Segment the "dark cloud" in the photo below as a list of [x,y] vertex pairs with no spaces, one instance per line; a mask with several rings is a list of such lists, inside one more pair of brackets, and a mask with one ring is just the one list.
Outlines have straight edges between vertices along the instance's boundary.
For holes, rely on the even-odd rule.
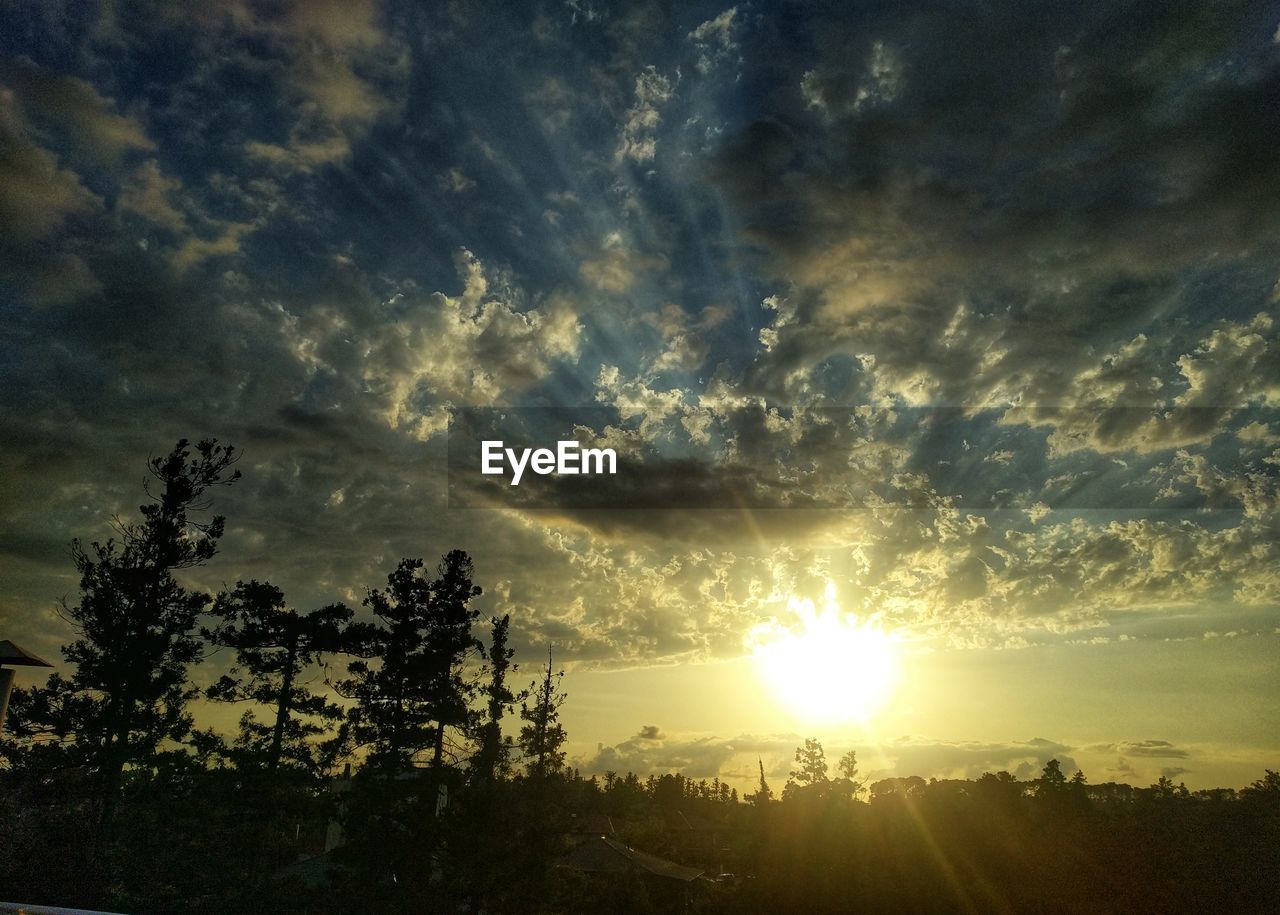
[[[774,97],[775,112],[741,127],[718,151],[714,173],[777,273],[796,285],[795,314],[745,377],[759,389],[788,399],[823,360],[840,351],[858,356],[879,390],[915,402],[972,406],[1089,406],[1082,430],[1093,448],[1147,448],[1201,440],[1257,393],[1206,384],[1182,371],[1193,390],[1180,399],[1217,410],[1162,418],[1159,404],[1178,390],[1177,359],[1214,349],[1214,317],[1269,311],[1277,208],[1245,202],[1272,199],[1280,172],[1262,158],[1276,113],[1263,102],[1279,80],[1272,24],[1257,5],[1243,5],[1229,23],[1176,4],[1147,10],[1142,17],[1122,16],[1102,5],[1072,9],[1006,4],[963,11],[908,4],[873,8],[811,23],[817,52],[771,50],[791,91]],[[1231,301],[1201,302],[1188,282],[1219,282],[1227,274],[1235,278]],[[1206,370],[1247,378],[1215,353]],[[1150,352],[1138,364],[1124,348]]]

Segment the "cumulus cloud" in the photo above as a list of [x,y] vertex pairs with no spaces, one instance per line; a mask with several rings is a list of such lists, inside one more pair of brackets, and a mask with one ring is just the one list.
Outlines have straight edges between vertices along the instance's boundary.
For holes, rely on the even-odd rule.
[[674,85],[669,78],[657,72],[656,66],[648,66],[636,77],[633,104],[624,112],[615,158],[619,162],[629,161],[637,163],[645,163],[654,160],[657,150],[657,130],[661,122],[661,109],[674,95]]
[[860,74],[852,74],[842,66],[835,67],[829,73],[820,68],[806,72],[801,81],[801,92],[808,106],[819,110],[827,120],[858,114],[868,107],[892,103],[901,90],[904,77],[901,57],[893,48],[878,40],[871,45],[863,70]]
[[[1247,322],[1221,322],[1186,352],[1172,359],[1166,347],[1157,346],[1140,334],[1104,358],[1099,365],[1082,369],[1060,395],[1065,408],[1015,408],[1005,412],[1003,422],[1051,426],[1049,442],[1052,454],[1065,454],[1085,448],[1095,451],[1160,450],[1206,442],[1225,431],[1227,422],[1251,404],[1272,409],[1280,405],[1280,389],[1269,380],[1280,375],[1280,361],[1274,319],[1262,312]],[[1165,366],[1177,366],[1177,375],[1170,375]]]
[[729,313],[727,308],[711,306],[694,318],[676,303],[664,303],[656,315],[646,315],[645,320],[658,331],[663,345],[663,350],[653,362],[652,367],[655,372],[670,370],[694,371],[703,365],[711,349],[704,334],[726,320]]
[[581,325],[571,301],[553,296],[540,306],[521,310],[491,290],[484,266],[469,250],[459,249],[453,258],[463,289],[455,297],[439,291],[425,296],[411,286],[395,293],[372,313],[350,316],[331,308],[315,309],[302,318],[277,308],[277,325],[298,362],[312,378],[341,377],[358,385],[358,390],[391,427],[407,430],[425,438],[443,431],[450,406],[492,406],[542,378],[556,362],[573,360],[578,353]]
[[738,47],[734,40],[738,11],[736,6],[725,10],[714,18],[704,21],[689,33],[688,37],[697,50],[698,56],[696,67],[698,71],[704,74],[708,73],[720,62],[732,59],[737,55]]
[[[800,86],[776,117],[760,116],[723,142],[716,161],[718,181],[734,203],[749,239],[768,252],[798,319],[770,327],[746,382],[779,400],[790,400],[835,353],[857,358],[877,395],[912,403],[1009,410],[1008,419],[1055,427],[1054,450],[1151,448],[1206,441],[1248,403],[1271,403],[1273,394],[1237,386],[1270,363],[1269,330],[1247,319],[1223,323],[1206,320],[1185,278],[1198,274],[1223,297],[1261,301],[1266,272],[1245,279],[1275,253],[1267,232],[1276,214],[1241,221],[1234,218],[1245,197],[1267,196],[1280,175],[1255,155],[1265,148],[1262,101],[1276,81],[1259,31],[1239,46],[1237,33],[1210,28],[1199,31],[1195,56],[1177,52],[1181,24],[1171,16],[1152,16],[1137,48],[1142,72],[1129,71],[1135,51],[1111,33],[1104,17],[1066,18],[1005,8],[963,22],[942,12],[918,15],[885,10],[822,24],[816,62],[775,49]],[[1248,61],[1220,80],[1192,62],[1233,58]],[[819,115],[812,124],[788,115],[797,96]],[[1067,164],[1080,136],[1094,137],[1094,153]],[[1219,129],[1226,117],[1249,137],[1241,148]],[[1019,17],[1036,16],[1039,39],[1029,46]],[[1184,329],[1170,334],[1169,314],[1186,314]],[[1172,119],[1157,128],[1147,114],[1158,109]],[[942,88],[965,85],[962,99]]]

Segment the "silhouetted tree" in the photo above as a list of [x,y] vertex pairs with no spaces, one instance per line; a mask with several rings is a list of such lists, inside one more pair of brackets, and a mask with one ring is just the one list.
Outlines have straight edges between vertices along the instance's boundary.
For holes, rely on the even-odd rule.
[[1190,793],[1184,783],[1176,784],[1165,775],[1161,775],[1157,782],[1151,785],[1152,796],[1160,800],[1164,800],[1176,798],[1190,798]]
[[[353,647],[362,657],[348,664],[349,678],[336,685],[340,694],[357,702],[349,711],[350,737],[356,747],[369,747],[368,764],[390,768],[406,768],[414,754],[429,744],[432,713],[422,693],[424,654],[430,598],[430,582],[418,573],[423,564],[421,559],[404,559],[388,577],[386,589],[369,591],[363,602],[378,620],[378,624],[359,623],[351,627]],[[369,659],[380,662],[370,666]]]
[[528,774],[535,779],[543,779],[563,768],[565,755],[563,747],[567,735],[559,720],[559,710],[566,698],[559,686],[564,672],[553,669],[552,651],[549,646],[546,666],[540,682],[531,683],[532,704],[527,701],[522,702],[521,717],[526,723],[520,731],[520,745],[524,755]]
[[766,779],[765,773],[762,760],[758,759],[759,775],[759,781],[757,790],[755,794],[747,796],[747,800],[754,805],[761,808],[766,806],[774,799],[772,791]]
[[986,772],[975,782],[975,795],[981,799],[984,805],[995,811],[1008,813],[1014,810],[1022,797],[1025,785],[1017,780],[1012,774],[1006,771],[995,773]]
[[514,907],[513,895],[519,891],[511,878],[513,869],[509,852],[514,827],[511,786],[505,780],[509,766],[511,739],[503,737],[501,723],[518,698],[507,685],[507,674],[514,669],[511,661],[514,651],[508,647],[510,616],[491,617],[491,639],[487,654],[487,683],[480,689],[485,702],[484,716],[478,730],[478,747],[471,761],[469,781],[457,804],[450,804],[449,838],[446,846],[451,882],[459,899],[466,900],[471,912],[496,907],[500,910]]
[[784,789],[784,798],[802,789],[824,789],[829,783],[828,768],[822,744],[816,739],[806,739],[803,746],[797,748],[794,759],[797,766],[790,771],[790,777]]
[[235,482],[241,474],[230,469],[237,459],[234,449],[209,438],[192,448],[184,438],[166,457],[151,459],[148,467],[157,486],[144,486],[151,502],[140,506],[141,521],[115,521],[116,537],[84,547],[77,539],[71,550],[80,579],[81,597],[77,604],[62,606],[63,614],[81,636],[63,649],[63,656],[77,668],[68,679],[53,678],[47,687],[53,694],[38,699],[28,710],[49,709],[66,716],[52,723],[74,743],[99,780],[102,821],[110,820],[126,765],[151,760],[165,741],[183,739],[192,724],[186,705],[198,692],[187,679],[188,665],[200,658],[201,644],[195,633],[198,617],[211,601],[208,595],[188,590],[175,579],[174,572],[201,566],[214,556],[225,527],[223,516],[200,517],[211,506],[210,489]]
[[[358,702],[349,712],[350,736],[356,745],[371,747],[370,763],[395,770],[408,768],[419,753],[430,749],[432,769],[439,769],[442,763],[446,727],[466,725],[471,715],[469,701],[475,687],[464,678],[464,665],[480,645],[470,632],[478,613],[467,605],[481,590],[471,583],[471,561],[463,551],[452,551],[443,558],[436,578],[430,581],[418,573],[424,565],[420,559],[404,559],[389,576],[386,589],[370,591],[364,602],[380,623],[352,626],[353,646],[364,657],[348,665],[350,677],[339,684],[339,693]],[[370,665],[367,659],[376,659],[381,663]]]
[[234,590],[220,594],[211,612],[223,622],[202,632],[214,644],[235,649],[237,667],[219,679],[206,693],[213,700],[231,702],[251,701],[273,708],[272,724],[261,724],[248,712],[242,720],[240,742],[265,761],[267,770],[275,771],[284,755],[308,769],[315,768],[314,753],[307,740],[325,732],[342,717],[342,708],[298,682],[301,674],[327,653],[343,650],[344,629],[354,614],[341,602],[302,614],[286,606],[283,591],[267,582],[238,582]]
[[430,607],[425,647],[425,697],[435,723],[432,748],[432,767],[437,773],[442,766],[446,728],[469,728],[474,716],[470,703],[476,687],[466,677],[466,665],[484,648],[471,629],[479,617],[479,611],[470,607],[470,601],[482,593],[482,588],[473,584],[473,564],[468,554],[459,549],[446,554],[439,565],[436,579],[432,582]]
[[852,798],[861,793],[863,789],[863,784],[858,778],[858,768],[856,751],[850,750],[843,754],[837,763],[837,770],[840,776],[836,781],[839,793],[844,796]]
[[1037,783],[1037,796],[1046,796],[1050,797],[1062,794],[1067,786],[1067,779],[1061,768],[1061,762],[1055,758],[1047,761],[1043,768]]
[[507,672],[512,669],[511,659],[515,652],[507,647],[510,622],[509,614],[500,618],[491,618],[491,642],[488,652],[488,664],[489,680],[483,691],[486,701],[486,717],[480,729],[479,749],[473,762],[473,771],[478,779],[489,779],[505,773],[509,760],[510,745],[501,732],[501,720],[513,707],[518,698],[506,684]]
[[1263,798],[1280,799],[1280,773],[1267,768],[1264,772],[1264,777],[1251,783],[1248,787],[1241,790],[1240,795],[1247,798]]

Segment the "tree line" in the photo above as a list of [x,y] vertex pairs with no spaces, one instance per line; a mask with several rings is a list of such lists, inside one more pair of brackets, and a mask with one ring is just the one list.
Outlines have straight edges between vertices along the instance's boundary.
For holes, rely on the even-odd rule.
[[[1272,771],[1244,791],[1191,792],[1164,779],[1149,788],[1090,784],[1081,771],[1068,778],[1053,759],[1035,780],[992,772],[975,781],[861,778],[853,751],[829,766],[821,742],[804,740],[783,788],[775,795],[761,761],[756,791],[742,798],[726,782],[695,781],[677,773],[584,775],[566,766],[562,679],[551,655],[528,685],[517,685],[509,616],[481,618],[472,559],[455,549],[430,568],[421,558],[405,558],[364,598],[362,614],[341,603],[299,610],[270,581],[242,581],[216,595],[191,589],[179,577],[215,558],[226,520],[211,512],[215,492],[238,481],[237,450],[207,439],[150,461],[146,503],[105,542],[72,543],[80,596],[57,607],[77,635],[62,651],[69,673],[14,693],[0,751],[0,900],[142,912],[226,912],[893,911],[1267,911],[1280,901],[1280,777]],[[248,706],[232,735],[195,727],[191,707],[198,698]],[[667,873],[643,866],[597,867],[592,854],[618,855],[618,846],[684,866]],[[230,657],[226,673],[202,690],[193,683],[192,669],[220,652]]]
[[[487,784],[512,777],[516,757],[526,782],[545,781],[563,768],[565,733],[558,716],[564,697],[550,653],[544,673],[526,689],[514,690],[509,615],[480,621],[472,561],[464,551],[450,550],[432,570],[419,558],[405,558],[364,598],[365,620],[341,602],[306,611],[291,607],[281,589],[267,581],[243,581],[215,596],[185,587],[178,576],[213,560],[225,530],[225,517],[210,513],[213,492],[240,479],[237,450],[213,440],[183,441],[164,457],[153,459],[138,519],[114,521],[110,540],[71,544],[81,590],[77,601],[62,600],[57,611],[77,635],[61,652],[72,673],[51,675],[43,686],[15,690],[3,741],[8,859],[0,868],[9,886],[64,904],[155,907],[163,896],[130,866],[147,841],[138,832],[139,819],[172,820],[166,803],[187,796],[196,817],[227,812],[204,808],[186,793],[197,783],[242,791],[247,807],[225,797],[245,815],[255,853],[273,845],[272,830],[338,818],[331,786],[339,765],[358,765],[357,792],[343,803],[342,826],[371,865],[362,875],[371,893],[430,879],[443,857],[443,821],[434,809],[452,795],[469,798],[454,808],[480,807]],[[201,695],[214,702],[249,704],[232,736],[195,728],[191,705]],[[192,667],[222,649],[232,652],[231,669],[205,690],[192,684]],[[244,880],[222,875],[211,880],[261,892],[269,875]],[[332,690],[315,688],[316,671],[336,657],[343,674],[324,678]],[[254,862],[287,863],[285,842]],[[521,722],[517,737],[503,736],[503,718],[515,714]],[[190,825],[192,832],[212,836],[219,827],[212,821]],[[181,868],[216,867],[220,860],[181,860]],[[58,832],[74,823],[74,838]],[[202,840],[190,834],[174,844]]]

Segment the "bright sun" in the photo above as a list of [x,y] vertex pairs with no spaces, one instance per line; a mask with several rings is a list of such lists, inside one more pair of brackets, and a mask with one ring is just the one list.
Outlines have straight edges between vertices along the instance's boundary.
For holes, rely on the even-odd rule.
[[842,612],[836,600],[834,586],[829,582],[821,609],[811,599],[788,599],[789,620],[757,626],[751,637],[758,667],[778,697],[787,704],[798,718],[817,722],[832,723],[854,720],[867,721],[888,699],[899,676],[897,639],[884,631],[878,620],[872,618],[859,623],[853,615]]

